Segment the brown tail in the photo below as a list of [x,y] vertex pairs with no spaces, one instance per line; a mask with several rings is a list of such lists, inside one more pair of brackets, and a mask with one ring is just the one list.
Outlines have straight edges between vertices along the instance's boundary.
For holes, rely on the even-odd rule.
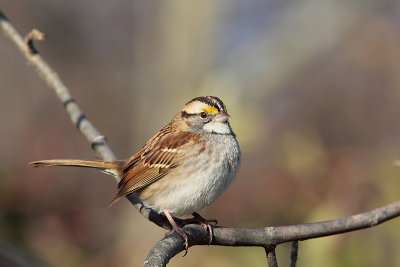
[[66,159],[55,159],[51,160],[44,160],[31,162],[29,163],[35,167],[39,167],[60,166],[67,166],[80,167],[93,168],[98,169],[108,174],[121,178],[123,165],[124,165],[124,161],[111,161],[107,162],[101,161],[88,161],[84,160]]

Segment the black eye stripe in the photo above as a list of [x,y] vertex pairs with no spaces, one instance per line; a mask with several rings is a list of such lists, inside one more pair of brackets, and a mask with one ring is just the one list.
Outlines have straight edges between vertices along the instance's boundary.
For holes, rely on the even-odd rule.
[[181,117],[190,118],[188,117],[198,116],[203,113],[207,114],[208,115],[206,112],[196,113],[187,113],[186,111],[182,111],[181,113]]
[[[182,111],[181,113],[181,117],[186,118],[192,117],[195,116],[199,116],[199,113],[195,113],[191,114],[192,113],[187,113],[186,111]],[[203,123],[208,123],[213,120],[212,119],[212,118],[209,118],[208,120]]]
[[188,118],[196,115],[198,114],[190,114],[185,111],[182,111],[181,113],[181,117]]

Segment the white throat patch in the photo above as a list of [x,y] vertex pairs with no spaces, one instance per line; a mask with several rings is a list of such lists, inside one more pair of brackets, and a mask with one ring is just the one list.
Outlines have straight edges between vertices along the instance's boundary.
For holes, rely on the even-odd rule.
[[231,132],[231,130],[228,124],[229,123],[211,121],[210,122],[205,124],[203,128],[205,130],[208,132],[212,133],[223,134],[230,134]]

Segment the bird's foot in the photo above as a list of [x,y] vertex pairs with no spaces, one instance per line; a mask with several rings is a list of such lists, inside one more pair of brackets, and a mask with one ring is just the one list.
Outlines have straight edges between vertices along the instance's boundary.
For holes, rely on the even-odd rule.
[[184,253],[183,257],[187,255],[189,245],[188,242],[188,236],[183,229],[179,226],[177,224],[170,213],[166,211],[164,211],[164,213],[166,216],[172,227],[172,230],[166,233],[166,237],[167,236],[175,232],[179,234],[184,240],[185,253]]
[[202,217],[202,216],[195,212],[195,213],[191,214],[193,215],[193,218],[190,218],[185,220],[185,224],[196,223],[201,225],[206,229],[209,234],[209,246],[212,242],[213,238],[213,232],[212,225],[217,225],[217,223],[218,223],[216,219],[206,219]]

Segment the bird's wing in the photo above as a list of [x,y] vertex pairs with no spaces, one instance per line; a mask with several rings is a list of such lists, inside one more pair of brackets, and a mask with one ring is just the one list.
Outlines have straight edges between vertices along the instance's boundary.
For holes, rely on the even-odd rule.
[[189,145],[199,136],[193,133],[188,132],[172,133],[169,128],[165,128],[151,139],[149,141],[137,154],[130,158],[123,171],[124,176],[119,183],[119,192],[111,203],[112,204],[119,200],[122,197],[128,194],[136,191],[160,179],[169,173],[170,171],[178,166],[181,159],[181,151],[184,146]]

